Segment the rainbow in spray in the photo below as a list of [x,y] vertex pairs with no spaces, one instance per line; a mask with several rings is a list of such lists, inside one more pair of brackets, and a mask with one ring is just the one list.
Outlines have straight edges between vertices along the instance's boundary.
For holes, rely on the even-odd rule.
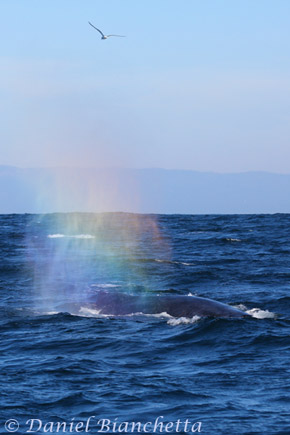
[[[33,281],[36,305],[43,309],[54,309],[59,304],[65,305],[75,301],[85,300],[90,293],[101,289],[115,288],[121,291],[133,293],[158,290],[158,261],[170,261],[171,249],[167,237],[162,232],[156,215],[144,215],[122,212],[100,212],[94,213],[95,210],[115,210],[114,202],[116,195],[117,182],[112,183],[113,188],[108,188],[106,197],[103,202],[98,187],[94,193],[93,180],[89,188],[84,195],[85,208],[91,212],[74,212],[67,206],[68,213],[58,213],[34,215],[27,228],[27,256],[30,266],[33,271]],[[53,190],[59,181],[58,194],[55,198],[55,207],[56,211],[63,209],[64,204],[69,204],[68,195],[68,186],[71,185],[71,196],[76,194],[76,180],[71,180],[63,175],[60,180],[58,176],[51,183]],[[47,199],[49,193],[46,189],[39,196],[40,203]],[[151,264],[149,273],[148,262],[156,263],[156,276],[152,270]]]

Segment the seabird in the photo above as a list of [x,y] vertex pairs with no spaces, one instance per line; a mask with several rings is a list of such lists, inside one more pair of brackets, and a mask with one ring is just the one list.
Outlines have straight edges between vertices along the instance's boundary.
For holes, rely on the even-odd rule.
[[103,36],[100,38],[104,40],[112,36],[119,37],[126,37],[123,35],[116,35],[114,34],[104,35],[102,31],[94,26],[92,23],[88,22],[88,23]]

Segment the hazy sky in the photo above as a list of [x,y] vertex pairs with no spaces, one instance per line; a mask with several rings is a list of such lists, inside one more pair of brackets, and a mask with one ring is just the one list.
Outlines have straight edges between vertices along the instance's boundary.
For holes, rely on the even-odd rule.
[[[225,172],[256,170],[290,173],[290,34],[289,26],[290,0],[34,0],[0,0],[1,67],[0,75],[1,127],[0,131],[1,151],[0,164],[23,166],[92,166],[153,167]],[[106,33],[124,34],[127,38],[111,38],[102,42],[99,34],[88,25],[89,20]]]

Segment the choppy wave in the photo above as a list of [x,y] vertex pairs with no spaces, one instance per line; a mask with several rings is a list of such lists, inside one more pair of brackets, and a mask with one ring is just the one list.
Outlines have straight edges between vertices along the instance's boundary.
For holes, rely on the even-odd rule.
[[235,242],[240,242],[243,240],[236,238],[226,238],[226,241]]
[[189,266],[195,265],[192,263],[185,262],[179,261],[168,260],[158,259],[154,259],[155,262],[160,263],[173,264]]

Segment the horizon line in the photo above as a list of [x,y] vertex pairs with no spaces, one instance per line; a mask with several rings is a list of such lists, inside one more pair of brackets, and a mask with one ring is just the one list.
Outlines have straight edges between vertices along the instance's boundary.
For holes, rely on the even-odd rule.
[[62,169],[69,170],[107,170],[142,171],[155,170],[164,171],[187,172],[193,172],[203,174],[226,175],[256,174],[284,175],[290,175],[290,173],[282,172],[277,172],[265,170],[249,170],[230,172],[225,172],[206,170],[188,169],[172,168],[150,167],[126,167],[110,166],[106,167],[88,166],[19,166],[3,164],[0,164],[0,169],[9,168],[13,169],[28,170],[58,170]]

